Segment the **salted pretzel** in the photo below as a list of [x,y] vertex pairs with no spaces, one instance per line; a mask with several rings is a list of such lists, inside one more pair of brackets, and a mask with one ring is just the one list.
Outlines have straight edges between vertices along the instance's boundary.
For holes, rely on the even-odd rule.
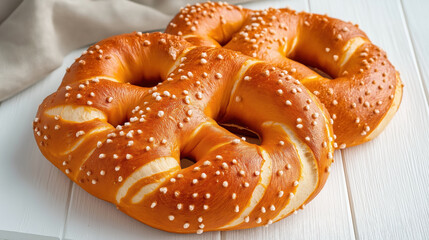
[[[360,144],[376,137],[386,126],[396,112],[401,102],[403,86],[398,73],[388,60],[385,53],[378,47],[371,43],[366,34],[355,25],[322,15],[303,12],[298,13],[289,9],[277,9],[271,8],[264,10],[256,11],[220,2],[218,3],[209,2],[183,8],[170,23],[165,32],[182,36],[194,44],[226,48],[238,51],[250,56],[265,60],[282,69],[286,70],[293,77],[299,80],[318,97],[328,110],[330,114],[336,138],[334,146],[341,148]],[[330,75],[333,79],[323,77],[303,64],[315,67]]]
[[[35,139],[44,156],[76,183],[93,195],[114,204],[125,213],[150,226],[167,231],[183,233],[250,228],[275,222],[301,208],[319,192],[327,179],[333,152],[332,130],[322,104],[298,82],[291,79],[287,73],[268,64],[233,51],[220,48],[196,47],[179,37],[161,33],[144,34],[134,33],[108,38],[92,46],[79,57],[67,71],[58,90],[43,101],[34,120]],[[234,123],[257,132],[262,140],[260,145],[249,143],[222,127],[217,123]],[[186,168],[181,167],[180,158],[194,159],[195,164]]]

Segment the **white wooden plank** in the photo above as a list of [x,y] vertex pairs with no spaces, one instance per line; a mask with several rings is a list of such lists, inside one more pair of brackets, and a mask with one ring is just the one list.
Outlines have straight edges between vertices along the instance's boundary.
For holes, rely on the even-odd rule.
[[0,193],[0,238],[11,239],[44,239],[53,238],[58,239],[64,225],[66,212],[71,185],[69,180],[48,161],[43,157],[35,143],[32,131],[32,123],[39,104],[49,94],[58,86],[64,69],[54,72],[41,82],[2,103],[0,107]]
[[[393,63],[398,67],[406,84],[403,102],[400,111],[385,132],[378,138],[370,143],[344,151],[347,172],[356,220],[356,226],[360,238],[428,238],[428,188],[422,184],[428,182],[428,154],[424,148],[428,143],[428,112],[414,61],[401,17],[398,2],[394,5],[369,1],[344,3],[341,1],[320,3],[315,1],[310,4],[315,12],[327,12],[334,16],[360,23],[362,27],[374,41],[387,50]],[[40,101],[58,85],[52,82],[61,80],[60,73],[57,79],[51,78],[49,85],[46,80],[25,92],[21,97],[12,98],[0,106],[0,152],[2,153],[0,175],[0,238],[40,238],[44,236],[59,237],[66,208],[60,205],[66,202],[68,180],[48,163],[40,154],[32,140],[30,123]],[[225,238],[257,238],[278,239],[286,237],[315,238],[351,238],[346,234],[341,235],[336,232],[351,233],[348,209],[344,204],[339,211],[336,202],[347,202],[343,180],[341,161],[338,157],[327,185],[321,193],[302,213],[281,221],[266,230],[262,228],[224,233]],[[108,228],[119,228],[123,234],[115,236],[123,237],[135,232],[136,236],[169,237],[186,237],[190,235],[178,235],[163,233],[168,235],[153,235],[139,229],[149,228],[121,214],[117,215],[111,213],[90,221],[93,232],[84,228],[76,228],[83,234],[67,235],[70,229],[66,229],[66,239],[69,235],[73,239],[110,239],[105,235],[96,235],[95,227],[101,232]],[[100,207],[100,212],[113,211],[118,212],[112,206],[89,195],[79,188],[75,188],[75,196],[79,190],[82,194],[82,198],[89,198],[93,200],[82,200],[82,203],[95,201],[78,213],[71,203],[68,224],[69,228],[72,219],[71,215],[78,215],[76,222],[88,219],[83,213],[94,211],[93,207]],[[125,226],[128,220],[134,222],[133,228],[123,231],[120,224],[93,224],[99,221],[104,220],[107,215],[114,219],[121,215]],[[423,58],[428,56],[421,47],[422,57],[417,54],[421,66],[428,66]],[[349,222],[343,230],[335,228],[343,222]],[[386,29],[374,28],[378,22],[383,22]],[[218,238],[216,233],[202,235],[211,237]],[[335,217],[322,215],[335,212]],[[25,145],[29,150],[16,148]],[[331,229],[331,235],[325,234],[327,229]],[[428,79],[424,72],[427,68],[422,69],[424,78]],[[407,11],[407,18],[414,13]],[[18,237],[15,232],[23,232]],[[112,235],[118,232],[107,232]]]
[[429,239],[429,189],[426,185],[429,181],[429,154],[427,150],[429,143],[429,113],[422,87],[422,82],[412,54],[413,50],[409,40],[399,1],[374,1],[332,0],[328,2],[310,1],[311,10],[318,13],[327,13],[332,16],[358,23],[373,41],[387,51],[389,58],[399,71],[405,84],[403,100],[399,111],[385,131],[376,139],[366,144],[343,150],[347,177],[358,238],[367,239]]
[[171,239],[173,240],[186,239],[220,240],[220,232],[203,233],[203,235],[191,234],[176,234],[166,232],[152,228],[130,217],[118,210],[114,205],[94,197],[89,194],[74,183],[70,208],[65,231],[64,239],[94,240],[98,239],[103,240],[115,240],[119,239],[136,240]]
[[[337,152],[331,173],[326,185],[315,199],[306,207],[304,211],[299,211],[297,215],[293,215],[270,226],[236,231],[222,232],[222,239],[247,239],[251,240],[256,239],[334,239],[355,239],[350,210],[341,156],[340,152]],[[244,4],[244,6],[254,9],[261,9],[271,7],[283,8],[288,6],[293,9],[298,10],[308,10],[307,1],[271,1],[257,2],[249,4]]]
[[427,25],[427,12],[429,8],[429,1],[415,0],[402,0],[403,11],[405,12],[405,17],[411,37],[411,40],[413,44],[415,54],[418,61],[418,66],[423,80],[423,84],[425,89],[427,99],[429,96],[429,50],[428,46],[429,40],[429,28]]

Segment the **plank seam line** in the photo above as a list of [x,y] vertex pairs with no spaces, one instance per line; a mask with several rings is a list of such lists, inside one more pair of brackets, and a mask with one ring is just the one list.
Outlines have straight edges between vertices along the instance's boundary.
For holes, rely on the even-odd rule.
[[359,236],[357,227],[355,211],[353,201],[350,185],[349,180],[349,176],[347,171],[345,158],[344,151],[342,150],[340,150],[341,155],[343,164],[343,169],[345,180],[347,190],[347,194],[349,205],[352,220],[353,228],[353,232],[356,240],[359,239]]
[[416,50],[414,46],[415,46],[411,33],[408,26],[407,15],[404,9],[402,0],[398,0],[401,16],[405,30],[407,39],[409,43],[411,50],[411,56],[417,69],[417,76],[421,83],[423,88],[423,94],[426,100],[427,106],[428,108],[429,106],[429,88],[423,80],[423,76],[421,70],[421,66],[417,58]]
[[60,234],[59,239],[62,240],[65,238],[65,230],[67,225],[68,215],[70,211],[71,205],[71,200],[73,191],[73,187],[74,183],[70,180],[69,184],[68,197],[66,205],[67,206],[66,211],[64,224],[60,232]]

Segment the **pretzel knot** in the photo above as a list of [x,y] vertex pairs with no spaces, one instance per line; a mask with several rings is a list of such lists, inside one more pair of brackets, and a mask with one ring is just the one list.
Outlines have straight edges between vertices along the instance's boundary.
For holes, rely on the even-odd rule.
[[[401,102],[403,86],[398,73],[387,59],[386,54],[371,42],[366,35],[355,25],[322,15],[302,12],[298,13],[288,9],[271,9],[256,11],[222,3],[214,3],[210,2],[183,8],[170,23],[165,32],[182,36],[194,44],[226,48],[238,51],[250,56],[265,60],[282,69],[286,70],[290,75],[303,83],[310,91],[314,93],[327,108],[330,115],[336,137],[335,147],[343,148],[363,143],[376,137],[386,126],[397,110]],[[321,75],[302,64],[309,65],[321,70],[330,75],[333,79]]]
[[[35,138],[42,153],[71,179],[91,194],[115,204],[124,212],[142,222],[162,230],[185,233],[246,228],[269,224],[282,218],[302,207],[318,193],[326,181],[332,159],[332,131],[321,103],[299,83],[284,71],[265,63],[226,49],[193,46],[181,38],[161,33],[146,34],[132,33],[106,39],[89,48],[68,70],[59,89],[45,99],[39,108],[34,124]],[[217,123],[235,123],[257,132],[262,140],[260,145],[249,143],[222,127]],[[194,159],[196,163],[186,168],[181,168],[180,161],[183,157]]]

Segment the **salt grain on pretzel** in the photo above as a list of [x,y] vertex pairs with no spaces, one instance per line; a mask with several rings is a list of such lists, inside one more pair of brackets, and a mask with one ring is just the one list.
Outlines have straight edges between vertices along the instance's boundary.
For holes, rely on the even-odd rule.
[[[87,52],[101,50],[104,54],[112,57],[99,59],[93,54],[84,54],[70,67],[57,91],[45,99],[39,108],[34,123],[35,138],[42,153],[58,168],[66,173],[68,177],[88,192],[99,198],[111,202],[128,215],[150,226],[170,232],[189,233],[257,227],[277,221],[294,212],[307,203],[320,191],[326,181],[333,151],[332,130],[328,122],[327,114],[320,102],[300,84],[286,79],[281,70],[236,52],[220,48],[195,47],[179,37],[160,33],[143,34],[133,33],[108,38],[89,48]],[[260,145],[248,143],[219,125],[218,122],[244,125],[258,133],[262,140]],[[195,163],[191,167],[182,168],[179,160],[184,156],[194,159]],[[291,90],[298,88],[302,90],[292,95]],[[202,52],[207,62],[201,65]],[[311,125],[316,115],[318,124]],[[295,127],[298,117],[301,127]],[[236,96],[240,96],[241,101],[235,101]],[[262,207],[271,210],[261,212]],[[180,79],[186,73],[187,79]],[[276,94],[281,89],[283,94]]]

